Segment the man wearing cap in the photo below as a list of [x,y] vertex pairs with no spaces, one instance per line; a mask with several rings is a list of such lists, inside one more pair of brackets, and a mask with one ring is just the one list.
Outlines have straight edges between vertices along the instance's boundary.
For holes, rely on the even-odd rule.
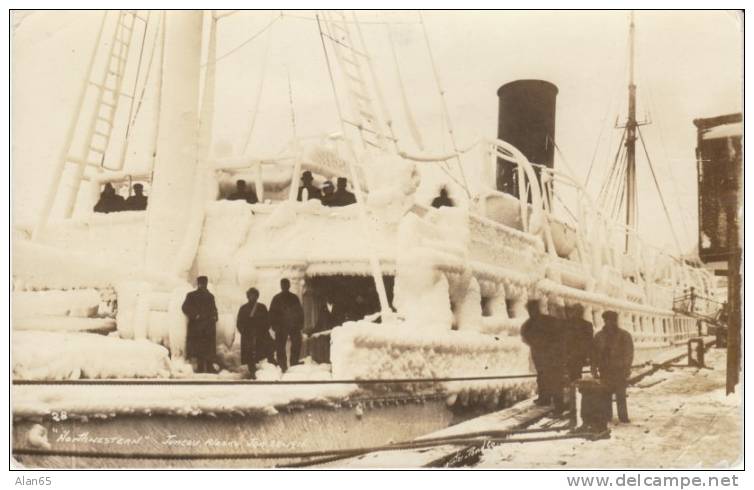
[[321,193],[319,189],[313,184],[313,177],[311,171],[304,171],[302,175],[302,179],[303,185],[299,187],[297,196],[297,200],[300,201],[315,199],[321,199]]
[[188,318],[188,326],[186,338],[186,358],[197,360],[197,372],[213,372],[212,363],[216,355],[216,323],[218,319],[218,313],[214,297],[207,289],[208,280],[206,276],[199,276],[196,281],[197,289],[188,293],[182,306],[182,311]]
[[280,282],[281,291],[274,296],[270,304],[269,317],[271,327],[275,334],[276,360],[283,373],[288,369],[287,346],[287,340],[291,339],[291,365],[299,364],[299,359],[302,342],[302,333],[304,321],[304,312],[300,301],[297,295],[290,291],[291,284],[289,279],[283,278]]
[[[594,337],[594,354],[592,358],[592,370],[595,377],[600,379],[603,385],[607,388],[611,395],[615,393],[619,422],[629,423],[627,407],[626,390],[633,362],[634,348],[631,334],[618,326],[618,314],[614,311],[605,311],[602,316],[605,322],[603,327]],[[606,408],[610,419],[612,417],[612,400]]]
[[134,195],[127,198],[125,202],[125,206],[126,210],[145,210],[147,207],[147,197],[143,193],[143,186],[140,182],[133,185]]

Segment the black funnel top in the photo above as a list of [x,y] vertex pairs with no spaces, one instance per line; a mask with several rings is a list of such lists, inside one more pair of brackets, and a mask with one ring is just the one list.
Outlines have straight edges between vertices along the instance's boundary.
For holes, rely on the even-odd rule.
[[[559,89],[552,83],[541,80],[516,80],[498,88],[499,107],[498,138],[515,146],[533,163],[553,167],[554,151],[556,97]],[[517,194],[513,177],[506,165],[498,165],[497,188],[502,191]]]

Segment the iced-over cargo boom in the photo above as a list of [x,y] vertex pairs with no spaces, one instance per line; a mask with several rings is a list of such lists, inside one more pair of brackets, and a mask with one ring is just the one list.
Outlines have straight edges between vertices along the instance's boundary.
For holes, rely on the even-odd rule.
[[[13,248],[13,374],[15,380],[153,379],[208,380],[219,384],[152,386],[14,386],[14,416],[18,422],[54,416],[81,417],[146,414],[273,414],[285,407],[325,404],[381,405],[389,393],[406,395],[402,401],[440,400],[437,405],[478,405],[491,409],[528,395],[531,381],[529,356],[518,335],[527,299],[539,298],[542,310],[558,315],[568,304],[581,303],[585,315],[599,330],[604,309],[614,309],[635,340],[639,362],[698,335],[698,319],[708,316],[708,303],[685,304],[682,313],[673,300],[693,289],[707,297],[712,286],[708,272],[643,243],[630,216],[625,224],[613,221],[572,176],[553,166],[556,86],[546,82],[526,79],[501,86],[499,138],[461,147],[450,132],[453,151],[443,155],[409,151],[394,128],[357,15],[321,11],[316,18],[341,122],[335,133],[295,141],[277,157],[243,156],[219,158],[210,153],[215,93],[216,34],[226,13],[193,11],[153,12],[109,11],[103,19],[75,113],[53,174],[43,213],[33,226],[15,226]],[[306,331],[315,326],[325,298],[322,289],[341,288],[361,296],[361,318],[310,336],[305,348],[317,358],[282,375],[269,365],[258,372],[259,380],[352,380],[343,384],[222,385],[223,381],[241,379],[235,316],[249,286],[259,288],[262,302],[268,304],[281,278],[288,278],[304,306]],[[195,375],[184,359],[187,323],[180,306],[197,275],[207,275],[218,305],[218,375]],[[127,161],[129,135],[148,87],[155,89],[154,137],[149,166]],[[422,182],[418,166],[434,166],[466,191],[455,207],[431,208],[414,198]],[[301,173],[309,170],[316,183],[347,176],[358,202],[344,207],[326,207],[319,200],[297,201]],[[105,183],[127,190],[136,182],[144,184],[149,198],[147,210],[100,214],[91,210]],[[225,200],[239,178],[253,185],[259,203]],[[558,191],[573,188],[577,212],[564,218],[554,211]],[[421,405],[397,411],[445,424],[450,420],[442,409],[423,416]],[[479,167],[480,182],[472,192],[463,167]],[[361,380],[418,378],[424,383],[357,383]],[[508,376],[512,379],[432,382],[437,379]],[[402,439],[429,431],[418,422],[413,429],[401,428]],[[627,181],[626,209],[635,205],[635,182]],[[451,128],[440,80],[436,78],[447,128]],[[63,220],[51,215],[62,207]]]

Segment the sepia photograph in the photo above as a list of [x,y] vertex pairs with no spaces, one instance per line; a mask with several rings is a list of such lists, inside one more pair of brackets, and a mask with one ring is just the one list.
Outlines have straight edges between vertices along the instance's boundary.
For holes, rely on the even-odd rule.
[[708,470],[698,486],[713,486],[714,471],[742,469],[744,464],[743,357],[743,170],[744,10],[9,10],[10,185],[9,470],[317,469]]

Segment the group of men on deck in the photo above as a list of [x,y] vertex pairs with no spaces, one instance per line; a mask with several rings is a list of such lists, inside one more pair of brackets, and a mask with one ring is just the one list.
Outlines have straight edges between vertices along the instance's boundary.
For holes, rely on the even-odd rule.
[[[347,189],[348,179],[341,177],[337,179],[337,189],[334,188],[332,183],[328,180],[323,183],[321,188],[314,183],[314,177],[310,171],[304,171],[302,174],[302,185],[298,188],[297,197],[297,201],[305,201],[315,199],[319,200],[324,206],[334,207],[347,206],[356,202],[356,198],[354,194]],[[253,188],[249,188],[244,180],[238,180],[236,183],[236,190],[226,198],[229,200],[243,200],[250,204],[254,204],[258,202],[257,194]]]
[[336,207],[347,206],[355,203],[356,199],[355,194],[347,190],[348,182],[347,178],[341,177],[337,178],[337,188],[334,189],[332,182],[328,180],[323,183],[321,189],[314,183],[314,177],[310,171],[304,171],[302,174],[302,185],[298,188],[297,201],[304,201],[314,199],[320,200],[323,206]]
[[607,423],[612,417],[612,396],[615,396],[619,421],[629,423],[627,407],[626,390],[633,360],[634,350],[631,334],[618,326],[618,314],[614,311],[603,312],[604,327],[594,336],[592,324],[583,318],[584,310],[582,305],[576,304],[566,308],[566,315],[563,319],[541,313],[539,301],[533,299],[527,303],[529,317],[521,327],[522,340],[530,346],[532,358],[537,374],[538,397],[536,403],[542,405],[552,404],[557,412],[561,412],[565,407],[563,391],[567,384],[581,380],[584,366],[590,366],[593,377],[598,380],[603,396],[596,425],[590,429],[600,432],[607,430]]
[[104,186],[103,190],[98,201],[93,208],[94,212],[101,213],[106,213],[126,211],[134,211],[145,210],[147,207],[147,196],[143,194],[143,185],[139,183],[133,184],[132,189],[133,193],[127,199],[117,193],[112,184],[108,182]]
[[[304,313],[300,300],[290,289],[290,281],[284,278],[280,282],[281,291],[274,296],[269,309],[259,301],[259,291],[252,287],[246,291],[247,302],[239,308],[235,325],[241,336],[241,363],[248,367],[251,379],[255,379],[257,363],[265,358],[269,363],[277,364],[284,373],[288,368],[287,344],[290,339],[290,365],[299,364],[304,318]],[[218,315],[214,297],[207,287],[208,281],[204,275],[197,278],[197,289],[188,293],[181,308],[188,319],[188,326],[186,348],[186,357],[196,360],[197,372],[216,372],[213,364],[216,354],[216,326]],[[270,328],[274,334],[274,339],[270,333]]]

